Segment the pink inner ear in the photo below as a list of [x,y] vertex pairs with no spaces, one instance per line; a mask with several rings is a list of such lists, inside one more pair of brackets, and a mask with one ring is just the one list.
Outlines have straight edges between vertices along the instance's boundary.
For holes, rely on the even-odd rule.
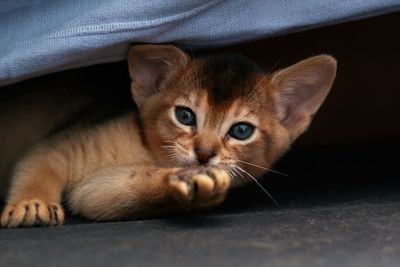
[[307,84],[303,82],[299,81],[297,83],[281,91],[281,98],[280,105],[282,106],[283,114],[282,122],[287,125],[289,125],[298,121],[307,116],[312,116],[318,109],[322,103],[327,93],[327,91],[320,87],[322,85],[316,84]]
[[132,62],[132,78],[133,82],[139,83],[150,91],[152,92],[156,91],[158,83],[165,71],[164,63],[144,58]]
[[181,68],[185,66],[189,60],[187,56],[183,51],[176,47],[171,45],[136,45],[131,48],[128,55],[129,72],[134,85],[133,88],[135,98],[136,101],[140,101],[155,93],[159,90],[160,83],[169,75],[174,72],[177,68]]
[[[278,82],[279,90],[279,98],[278,105],[279,115],[282,123],[288,127],[299,127],[295,124],[301,123],[306,118],[310,118],[304,122],[309,123],[310,119],[317,111],[323,102],[329,91],[334,81],[336,70],[336,62],[331,56],[318,56],[300,62],[279,72],[274,76],[274,80]],[[304,125],[306,128],[308,125]]]

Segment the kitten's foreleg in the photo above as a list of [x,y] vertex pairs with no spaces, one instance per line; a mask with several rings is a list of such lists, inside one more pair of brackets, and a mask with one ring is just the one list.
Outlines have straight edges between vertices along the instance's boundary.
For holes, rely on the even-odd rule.
[[42,225],[58,225],[63,223],[64,219],[64,212],[61,203],[61,195],[66,182],[66,170],[65,165],[61,158],[55,154],[49,156],[48,151],[40,151],[33,156],[27,157],[17,166],[11,185],[5,208],[2,213],[1,218],[1,225],[4,227],[12,227]]
[[214,168],[209,169],[197,168],[182,169],[176,168],[167,169],[129,166],[123,166],[102,171],[83,181],[68,193],[69,205],[73,212],[95,220],[107,220],[130,219],[150,217],[176,209],[185,209],[206,207],[218,204],[224,199],[230,183],[230,177],[225,170]]

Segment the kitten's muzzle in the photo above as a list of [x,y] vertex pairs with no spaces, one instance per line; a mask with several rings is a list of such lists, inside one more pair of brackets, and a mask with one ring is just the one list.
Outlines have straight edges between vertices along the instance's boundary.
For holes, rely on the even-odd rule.
[[203,165],[208,163],[210,159],[216,156],[216,152],[212,149],[205,147],[195,147],[194,150],[196,154],[198,162]]

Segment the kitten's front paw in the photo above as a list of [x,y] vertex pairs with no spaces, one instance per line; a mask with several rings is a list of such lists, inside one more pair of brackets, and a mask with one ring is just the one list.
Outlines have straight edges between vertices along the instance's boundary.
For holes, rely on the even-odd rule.
[[15,228],[13,227],[36,226],[50,226],[59,225],[63,224],[64,218],[64,213],[63,209],[60,204],[54,203],[49,203],[36,199],[32,199],[34,200],[21,201],[14,205],[7,205],[2,214],[1,219],[1,225],[4,227]]
[[174,198],[185,203],[192,204],[199,207],[216,205],[223,201],[230,184],[231,179],[227,171],[223,169],[213,167],[208,169],[200,168],[189,168],[180,170],[170,175],[168,182]]

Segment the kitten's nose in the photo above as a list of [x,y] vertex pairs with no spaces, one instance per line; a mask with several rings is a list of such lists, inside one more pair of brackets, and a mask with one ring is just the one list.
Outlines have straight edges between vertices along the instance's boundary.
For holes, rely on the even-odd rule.
[[210,159],[216,155],[215,151],[212,149],[207,148],[203,147],[195,147],[195,149],[194,150],[197,156],[197,159],[200,164],[204,164],[208,163],[209,159]]

